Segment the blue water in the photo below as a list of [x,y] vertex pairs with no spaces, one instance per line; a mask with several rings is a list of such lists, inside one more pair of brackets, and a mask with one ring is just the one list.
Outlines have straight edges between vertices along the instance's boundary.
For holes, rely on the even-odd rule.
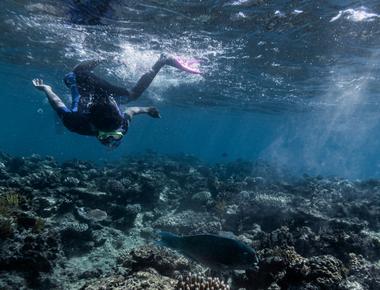
[[[2,89],[0,102],[0,150],[11,154],[22,155],[38,154],[55,156],[59,160],[73,158],[103,161],[120,159],[124,156],[151,150],[161,153],[182,153],[191,154],[209,162],[222,162],[240,158],[251,160],[263,159],[294,172],[359,178],[380,177],[380,147],[378,135],[380,131],[379,81],[380,71],[380,1],[301,1],[258,1],[250,0],[214,1],[111,1],[100,7],[102,1],[52,1],[3,0],[0,5],[0,74]],[[39,77],[52,86],[63,99],[68,100],[69,94],[62,81],[63,76],[79,61],[99,57],[108,58],[108,62],[96,71],[112,82],[129,87],[153,64],[162,51],[200,59],[204,75],[194,76],[179,72],[172,68],[163,69],[152,85],[137,104],[152,104],[160,108],[163,119],[157,120],[142,116],[136,117],[122,146],[113,151],[107,150],[94,139],[73,134],[62,128],[43,95],[32,87],[31,79]]]

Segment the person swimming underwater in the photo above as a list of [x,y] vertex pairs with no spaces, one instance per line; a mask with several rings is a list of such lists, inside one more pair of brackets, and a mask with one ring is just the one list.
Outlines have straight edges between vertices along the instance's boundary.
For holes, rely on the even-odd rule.
[[153,66],[150,71],[144,74],[130,91],[124,88],[112,85],[107,81],[97,76],[92,72],[97,65],[104,60],[95,60],[85,61],[76,66],[73,71],[67,74],[64,79],[66,86],[70,88],[72,98],[71,109],[68,108],[59,97],[53,91],[51,86],[44,84],[43,80],[39,79],[33,79],[33,84],[38,90],[43,91],[46,95],[50,104],[68,130],[83,135],[94,136],[104,145],[110,148],[115,148],[119,146],[123,138],[127,132],[131,121],[134,115],[143,114],[147,114],[154,118],[160,118],[160,112],[154,107],[128,107],[122,112],[119,106],[138,99],[149,86],[157,74],[163,66],[168,65],[190,73],[199,74],[199,70],[193,67],[194,62],[187,63],[177,58],[163,54]]

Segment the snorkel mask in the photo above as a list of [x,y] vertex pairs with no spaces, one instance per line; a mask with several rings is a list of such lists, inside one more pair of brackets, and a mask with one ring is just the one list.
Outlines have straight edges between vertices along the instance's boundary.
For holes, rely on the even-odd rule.
[[104,145],[112,149],[118,147],[121,143],[121,141],[124,136],[124,135],[122,132],[118,131],[113,131],[109,132],[99,131],[97,137],[100,142]]

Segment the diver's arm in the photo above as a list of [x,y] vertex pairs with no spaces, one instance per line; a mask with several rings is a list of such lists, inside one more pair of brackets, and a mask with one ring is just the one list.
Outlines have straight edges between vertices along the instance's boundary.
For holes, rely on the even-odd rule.
[[54,110],[58,113],[64,111],[64,112],[69,111],[66,106],[60,98],[55,94],[50,86],[43,83],[43,80],[39,79],[35,79],[31,82],[33,82],[34,87],[41,91],[43,91],[46,95],[50,104]]
[[144,114],[148,114],[150,116],[154,118],[161,118],[159,111],[154,107],[130,107],[126,109],[124,113],[130,118],[128,119],[132,119],[134,115]]

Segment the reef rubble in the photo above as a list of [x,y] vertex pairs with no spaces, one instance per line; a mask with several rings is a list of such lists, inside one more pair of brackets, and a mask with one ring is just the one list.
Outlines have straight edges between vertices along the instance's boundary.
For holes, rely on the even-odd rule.
[[[248,290],[269,289],[336,289],[340,290],[359,289],[380,290],[380,180],[352,181],[336,177],[286,176],[264,162],[253,163],[241,160],[210,165],[204,163],[191,156],[165,156],[149,153],[139,156],[126,158],[116,163],[102,165],[76,160],[59,163],[53,158],[34,155],[27,157],[15,157],[2,153],[0,160],[0,289],[158,289],[194,289],[203,283],[216,284],[221,289],[244,289]],[[220,272],[211,271],[173,251],[156,244],[156,234],[160,229],[182,235],[208,233],[231,232],[242,242],[256,249],[260,257],[258,266],[244,271]]]

